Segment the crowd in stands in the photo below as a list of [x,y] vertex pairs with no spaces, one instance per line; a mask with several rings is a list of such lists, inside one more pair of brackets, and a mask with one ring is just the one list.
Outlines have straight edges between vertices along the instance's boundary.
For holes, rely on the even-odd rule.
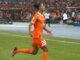
[[2,18],[6,18],[10,20],[8,21],[11,21],[15,19],[20,19],[18,20],[23,21],[30,20],[30,19],[34,12],[33,13],[34,10],[32,8],[33,3],[37,2],[35,3],[41,3],[41,2],[45,4],[47,11],[49,11],[49,12],[54,20],[55,17],[56,19],[56,20],[60,21],[63,17],[64,19],[64,12],[67,16],[68,14],[68,18],[66,19],[71,18],[74,23],[76,19],[79,20],[80,18],[79,19],[80,13],[80,0],[0,0],[0,20]]

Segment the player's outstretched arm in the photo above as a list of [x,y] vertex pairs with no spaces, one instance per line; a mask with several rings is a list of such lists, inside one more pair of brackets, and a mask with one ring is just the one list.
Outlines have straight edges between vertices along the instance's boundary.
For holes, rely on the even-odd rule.
[[52,32],[45,27],[44,26],[44,30],[49,34],[47,35],[52,36]]
[[29,27],[29,34],[32,38],[32,30],[31,29],[33,24],[30,22]]

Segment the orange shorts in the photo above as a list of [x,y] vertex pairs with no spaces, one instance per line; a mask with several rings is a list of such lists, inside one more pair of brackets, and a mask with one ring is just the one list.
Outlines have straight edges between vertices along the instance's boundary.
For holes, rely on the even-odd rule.
[[45,40],[35,39],[37,38],[33,39],[32,44],[32,46],[36,46],[36,47],[40,48],[44,46],[46,46],[46,41]]
[[37,36],[39,35],[35,36],[37,35],[33,36],[32,45],[32,46],[36,46],[36,47],[40,48],[44,46],[46,46],[46,41],[44,40],[42,35]]

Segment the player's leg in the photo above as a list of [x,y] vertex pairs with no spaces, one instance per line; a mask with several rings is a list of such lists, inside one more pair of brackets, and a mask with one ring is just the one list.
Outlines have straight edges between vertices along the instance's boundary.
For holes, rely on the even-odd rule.
[[47,24],[47,18],[45,22],[45,28]]
[[25,53],[29,54],[36,55],[39,49],[35,46],[33,46],[33,49],[25,49],[15,48],[12,53],[12,57],[15,56],[16,53]]
[[33,46],[33,50],[32,54],[35,55],[38,53],[39,48],[37,46]]
[[48,50],[47,46],[45,46],[41,48],[43,51],[43,60],[48,60]]
[[50,28],[50,19],[48,19],[48,25]]
[[47,45],[45,40],[44,39],[41,43],[41,48],[43,51],[43,60],[48,60],[48,50]]

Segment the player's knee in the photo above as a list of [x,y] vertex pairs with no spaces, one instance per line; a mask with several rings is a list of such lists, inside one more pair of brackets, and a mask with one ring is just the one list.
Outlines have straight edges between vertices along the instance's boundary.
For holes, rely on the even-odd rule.
[[36,52],[31,53],[34,55],[35,55],[38,53]]
[[42,50],[48,52],[48,48],[47,47],[43,47]]
[[47,48],[42,51],[44,51],[48,52],[48,49]]

